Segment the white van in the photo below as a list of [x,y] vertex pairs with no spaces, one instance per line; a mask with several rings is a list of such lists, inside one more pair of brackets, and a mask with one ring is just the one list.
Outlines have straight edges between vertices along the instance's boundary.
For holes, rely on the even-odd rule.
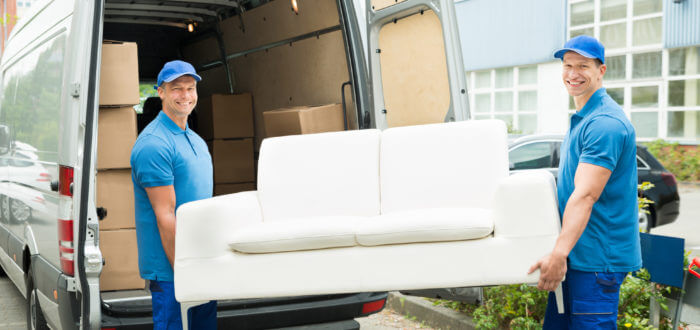
[[[2,97],[0,104],[0,266],[27,299],[28,325],[30,329],[123,329],[152,328],[150,294],[147,290],[100,291],[103,257],[99,248],[100,206],[96,202],[96,180],[97,128],[101,54],[103,39],[137,42],[140,82],[153,83],[164,62],[179,58],[193,63],[204,80],[198,87],[200,98],[215,93],[249,92],[253,95],[257,146],[265,136],[261,112],[282,107],[336,103],[344,104],[348,129],[381,128],[414,124],[464,120],[469,117],[465,78],[452,0],[44,0],[16,25],[1,57]],[[276,328],[318,323],[330,328],[357,328],[354,318],[381,310],[386,292],[219,302],[220,328]]]

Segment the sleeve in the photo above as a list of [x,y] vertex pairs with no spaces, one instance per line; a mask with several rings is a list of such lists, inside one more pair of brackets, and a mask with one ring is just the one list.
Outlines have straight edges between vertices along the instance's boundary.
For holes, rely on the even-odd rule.
[[582,146],[582,150],[579,162],[591,164],[606,168],[611,171],[614,170],[621,156],[625,142],[627,138],[627,129],[621,121],[615,118],[607,116],[599,116],[591,120],[588,124],[583,133]]
[[174,185],[174,179],[172,161],[173,159],[171,149],[165,142],[158,138],[150,136],[142,140],[138,145],[134,147],[131,160],[132,169],[135,178],[139,185],[145,188],[150,187]]

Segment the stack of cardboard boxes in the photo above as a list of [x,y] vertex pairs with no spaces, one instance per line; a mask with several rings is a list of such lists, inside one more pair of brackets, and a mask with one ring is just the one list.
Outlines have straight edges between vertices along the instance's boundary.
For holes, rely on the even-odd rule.
[[208,144],[212,158],[214,170],[214,195],[230,194],[242,191],[255,190],[254,147],[254,130],[252,106],[252,97],[249,93],[233,94],[215,94],[199,99],[197,108],[198,122],[198,133]]
[[139,86],[137,48],[136,43],[107,42],[103,43],[100,88],[100,108],[98,117],[97,180],[96,194],[97,206],[107,209],[107,215],[100,223],[100,246],[105,262],[100,278],[100,286],[102,291],[141,289],[145,288],[145,282],[139,275],[134,213],[134,194],[131,178],[130,155],[137,136],[136,114],[132,106],[139,103]]

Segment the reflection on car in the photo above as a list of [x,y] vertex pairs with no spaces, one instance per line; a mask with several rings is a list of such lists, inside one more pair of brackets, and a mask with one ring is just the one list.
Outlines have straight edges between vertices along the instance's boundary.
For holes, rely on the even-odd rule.
[[[654,227],[671,223],[677,219],[679,212],[679,204],[680,200],[675,177],[650,153],[644,145],[637,144],[638,183],[649,182],[653,184],[653,188],[640,193],[640,195],[653,201],[647,212],[639,211],[640,230],[647,232]],[[551,172],[556,178],[558,172],[560,148],[565,135],[529,135],[509,139],[509,160],[511,173],[524,170],[545,169]]]

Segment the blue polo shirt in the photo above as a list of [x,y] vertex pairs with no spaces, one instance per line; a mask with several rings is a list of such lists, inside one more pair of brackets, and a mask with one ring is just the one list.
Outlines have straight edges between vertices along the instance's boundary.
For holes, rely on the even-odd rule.
[[213,187],[213,175],[212,160],[205,142],[188,127],[183,131],[163,111],[146,127],[138,137],[131,154],[132,179],[135,198],[135,216],[140,276],[146,280],[173,281],[173,270],[164,251],[155,215],[145,189],[149,187],[174,185],[176,199],[176,209],[184,203],[212,197]]
[[574,176],[579,163],[588,163],[609,169],[612,173],[601,195],[593,207],[590,219],[583,233],[569,255],[569,267],[576,270],[594,272],[628,272],[638,270],[642,265],[638,223],[637,186],[636,143],[635,130],[618,104],[601,88],[594,93],[583,108],[571,117],[569,130],[561,146],[560,153],[561,157],[558,175],[558,192],[559,210],[562,217],[569,198],[574,190]]

